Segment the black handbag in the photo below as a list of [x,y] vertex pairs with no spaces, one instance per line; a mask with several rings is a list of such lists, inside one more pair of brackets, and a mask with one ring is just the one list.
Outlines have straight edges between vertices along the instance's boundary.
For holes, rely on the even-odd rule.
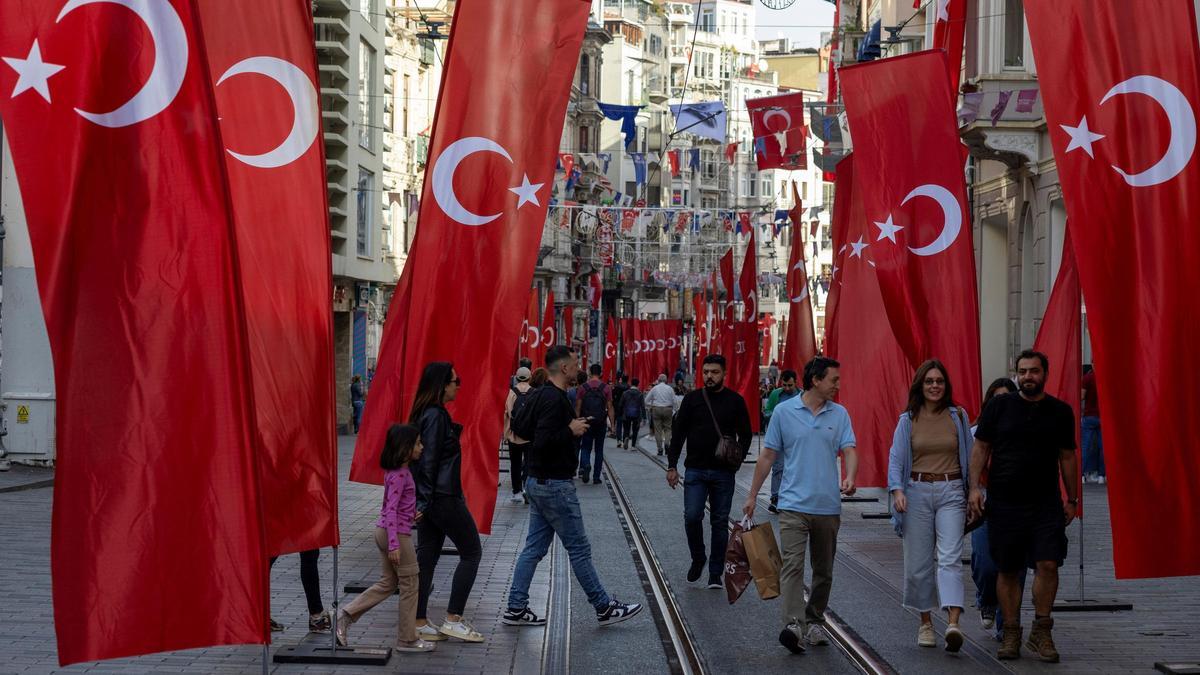
[[718,423],[706,390],[701,388],[702,394],[713,421],[714,427],[720,437],[715,450],[715,457],[718,462],[731,469],[736,469],[740,467],[743,461],[743,455],[739,444],[734,436],[727,435],[722,432]]

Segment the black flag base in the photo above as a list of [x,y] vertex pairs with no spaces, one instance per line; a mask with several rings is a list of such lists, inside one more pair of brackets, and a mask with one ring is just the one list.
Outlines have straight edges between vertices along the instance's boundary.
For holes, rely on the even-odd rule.
[[386,646],[333,646],[327,633],[309,633],[299,644],[279,647],[272,658],[275,663],[330,664],[374,666],[386,666],[391,656],[391,648]]
[[1053,606],[1053,612],[1109,612],[1132,611],[1134,606],[1130,603],[1124,603],[1113,600],[1109,600],[1105,601],[1093,599],[1086,599],[1082,601],[1078,600],[1063,600]]

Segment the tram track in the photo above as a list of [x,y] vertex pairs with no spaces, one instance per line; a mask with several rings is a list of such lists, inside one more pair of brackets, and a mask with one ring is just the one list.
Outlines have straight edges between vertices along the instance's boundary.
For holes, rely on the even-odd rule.
[[[685,619],[660,563],[612,464],[606,461],[609,491],[617,507],[639,567],[643,572],[648,598],[652,598],[656,606],[652,608],[673,673],[709,673],[708,668],[703,655]],[[833,611],[826,609],[826,631],[832,642],[856,669],[869,675],[892,675],[899,672],[889,664],[856,632]],[[635,444],[637,450],[665,472],[667,468],[664,460]],[[735,522],[729,520],[731,531]],[[760,497],[760,507],[765,507]]]

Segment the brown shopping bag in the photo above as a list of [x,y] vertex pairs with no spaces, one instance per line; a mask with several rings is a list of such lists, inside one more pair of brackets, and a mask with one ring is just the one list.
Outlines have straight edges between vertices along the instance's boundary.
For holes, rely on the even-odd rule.
[[772,599],[780,595],[780,575],[782,564],[781,556],[772,526],[769,522],[756,524],[744,520],[741,527],[750,526],[742,532],[741,541],[749,562],[750,572],[761,598],[765,600]]
[[725,553],[724,574],[724,583],[729,604],[734,604],[751,583],[751,575],[750,564],[743,543],[743,528],[741,524],[735,524],[731,532]]

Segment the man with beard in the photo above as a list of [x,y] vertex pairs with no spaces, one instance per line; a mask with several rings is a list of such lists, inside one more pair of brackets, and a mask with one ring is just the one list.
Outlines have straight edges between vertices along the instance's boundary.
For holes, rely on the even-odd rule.
[[[685,530],[691,555],[691,565],[686,577],[690,583],[699,580],[707,560],[709,589],[723,588],[721,579],[728,539],[728,521],[735,485],[734,476],[751,445],[752,433],[747,405],[739,393],[724,387],[726,358],[716,353],[705,357],[702,366],[703,387],[686,394],[674,419],[668,449],[667,483],[673,490],[679,483],[677,466],[683,446],[687,445],[685,487]],[[735,465],[726,464],[717,457],[716,448],[723,435],[735,436],[741,452]],[[710,506],[711,548],[706,556],[703,532],[703,519],[706,500]]]
[[[1019,659],[1022,634],[1020,611],[1022,588],[1018,574],[1028,566],[1036,569],[1033,590],[1035,618],[1026,646],[1047,662],[1060,661],[1052,637],[1051,611],[1057,591],[1059,569],[1068,553],[1065,527],[1076,517],[1078,469],[1075,452],[1075,417],[1069,405],[1043,392],[1049,366],[1046,355],[1028,349],[1017,356],[1016,367],[1019,392],[994,397],[979,418],[971,460],[969,505],[972,519],[984,514],[985,496],[978,485],[985,467],[989,474],[986,507],[990,551],[998,571],[997,594],[1004,619],[1003,642],[997,654],[1000,659]],[[1059,488],[1060,475],[1068,498],[1063,504]]]

